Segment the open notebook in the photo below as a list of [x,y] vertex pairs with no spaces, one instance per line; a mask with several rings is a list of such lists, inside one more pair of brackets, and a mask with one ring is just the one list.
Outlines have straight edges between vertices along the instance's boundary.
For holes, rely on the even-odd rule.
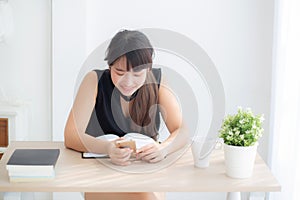
[[[143,135],[139,133],[128,133],[122,137],[126,139],[127,140],[131,140],[135,141],[136,145],[136,149],[139,149],[144,146],[148,144],[155,143],[155,140],[145,135]],[[108,158],[108,155],[106,154],[100,154],[85,152],[82,153],[82,158]],[[97,137],[97,139],[101,139],[111,141],[115,140],[119,138],[117,135],[111,134],[106,134],[108,135],[104,135]]]

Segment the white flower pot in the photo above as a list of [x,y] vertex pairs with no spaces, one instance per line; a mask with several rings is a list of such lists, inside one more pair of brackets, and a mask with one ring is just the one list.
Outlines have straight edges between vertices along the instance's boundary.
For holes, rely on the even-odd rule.
[[257,151],[257,148],[258,144],[256,143],[255,145],[246,147],[236,146],[235,146],[224,144],[224,153],[225,159],[226,173],[229,177],[236,178],[248,178],[252,176],[253,169],[256,155]]

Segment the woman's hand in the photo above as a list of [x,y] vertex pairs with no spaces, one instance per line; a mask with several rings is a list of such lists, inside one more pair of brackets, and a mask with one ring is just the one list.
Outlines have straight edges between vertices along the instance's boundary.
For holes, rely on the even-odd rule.
[[137,150],[136,154],[136,158],[139,159],[152,163],[158,162],[164,159],[166,159],[165,158],[167,154],[166,150],[162,144],[152,143],[153,144],[149,144]]
[[111,141],[113,142],[110,142],[107,148],[107,150],[108,154],[111,159],[111,162],[117,165],[120,165],[125,166],[131,164],[131,162],[129,160],[133,151],[132,149],[128,148],[117,148],[115,144],[115,141]]

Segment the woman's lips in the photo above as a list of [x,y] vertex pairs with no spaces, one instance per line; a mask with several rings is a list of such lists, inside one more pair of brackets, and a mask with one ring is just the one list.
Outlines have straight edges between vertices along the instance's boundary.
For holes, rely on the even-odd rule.
[[134,91],[134,87],[127,87],[121,86],[121,89],[124,93],[129,95],[134,92],[133,89]]

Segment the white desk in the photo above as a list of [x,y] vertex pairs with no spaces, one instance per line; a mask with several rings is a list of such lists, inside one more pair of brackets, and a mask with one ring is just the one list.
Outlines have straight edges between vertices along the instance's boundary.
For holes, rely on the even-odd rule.
[[[139,174],[131,174],[119,172],[109,168],[101,164],[95,159],[82,159],[80,153],[65,148],[62,142],[12,142],[9,146],[0,163],[0,191],[11,192],[112,192],[148,192],[152,191],[161,192],[275,192],[280,191],[281,187],[259,155],[256,158],[253,176],[247,179],[233,179],[226,176],[223,154],[223,150],[216,150],[212,153],[209,167],[205,169],[195,168],[193,162],[191,151],[189,150],[178,160],[174,164],[155,173]],[[7,171],[5,166],[12,153],[15,148],[61,148],[60,156],[56,166],[56,176],[54,180],[42,182],[20,183],[10,183]]]

